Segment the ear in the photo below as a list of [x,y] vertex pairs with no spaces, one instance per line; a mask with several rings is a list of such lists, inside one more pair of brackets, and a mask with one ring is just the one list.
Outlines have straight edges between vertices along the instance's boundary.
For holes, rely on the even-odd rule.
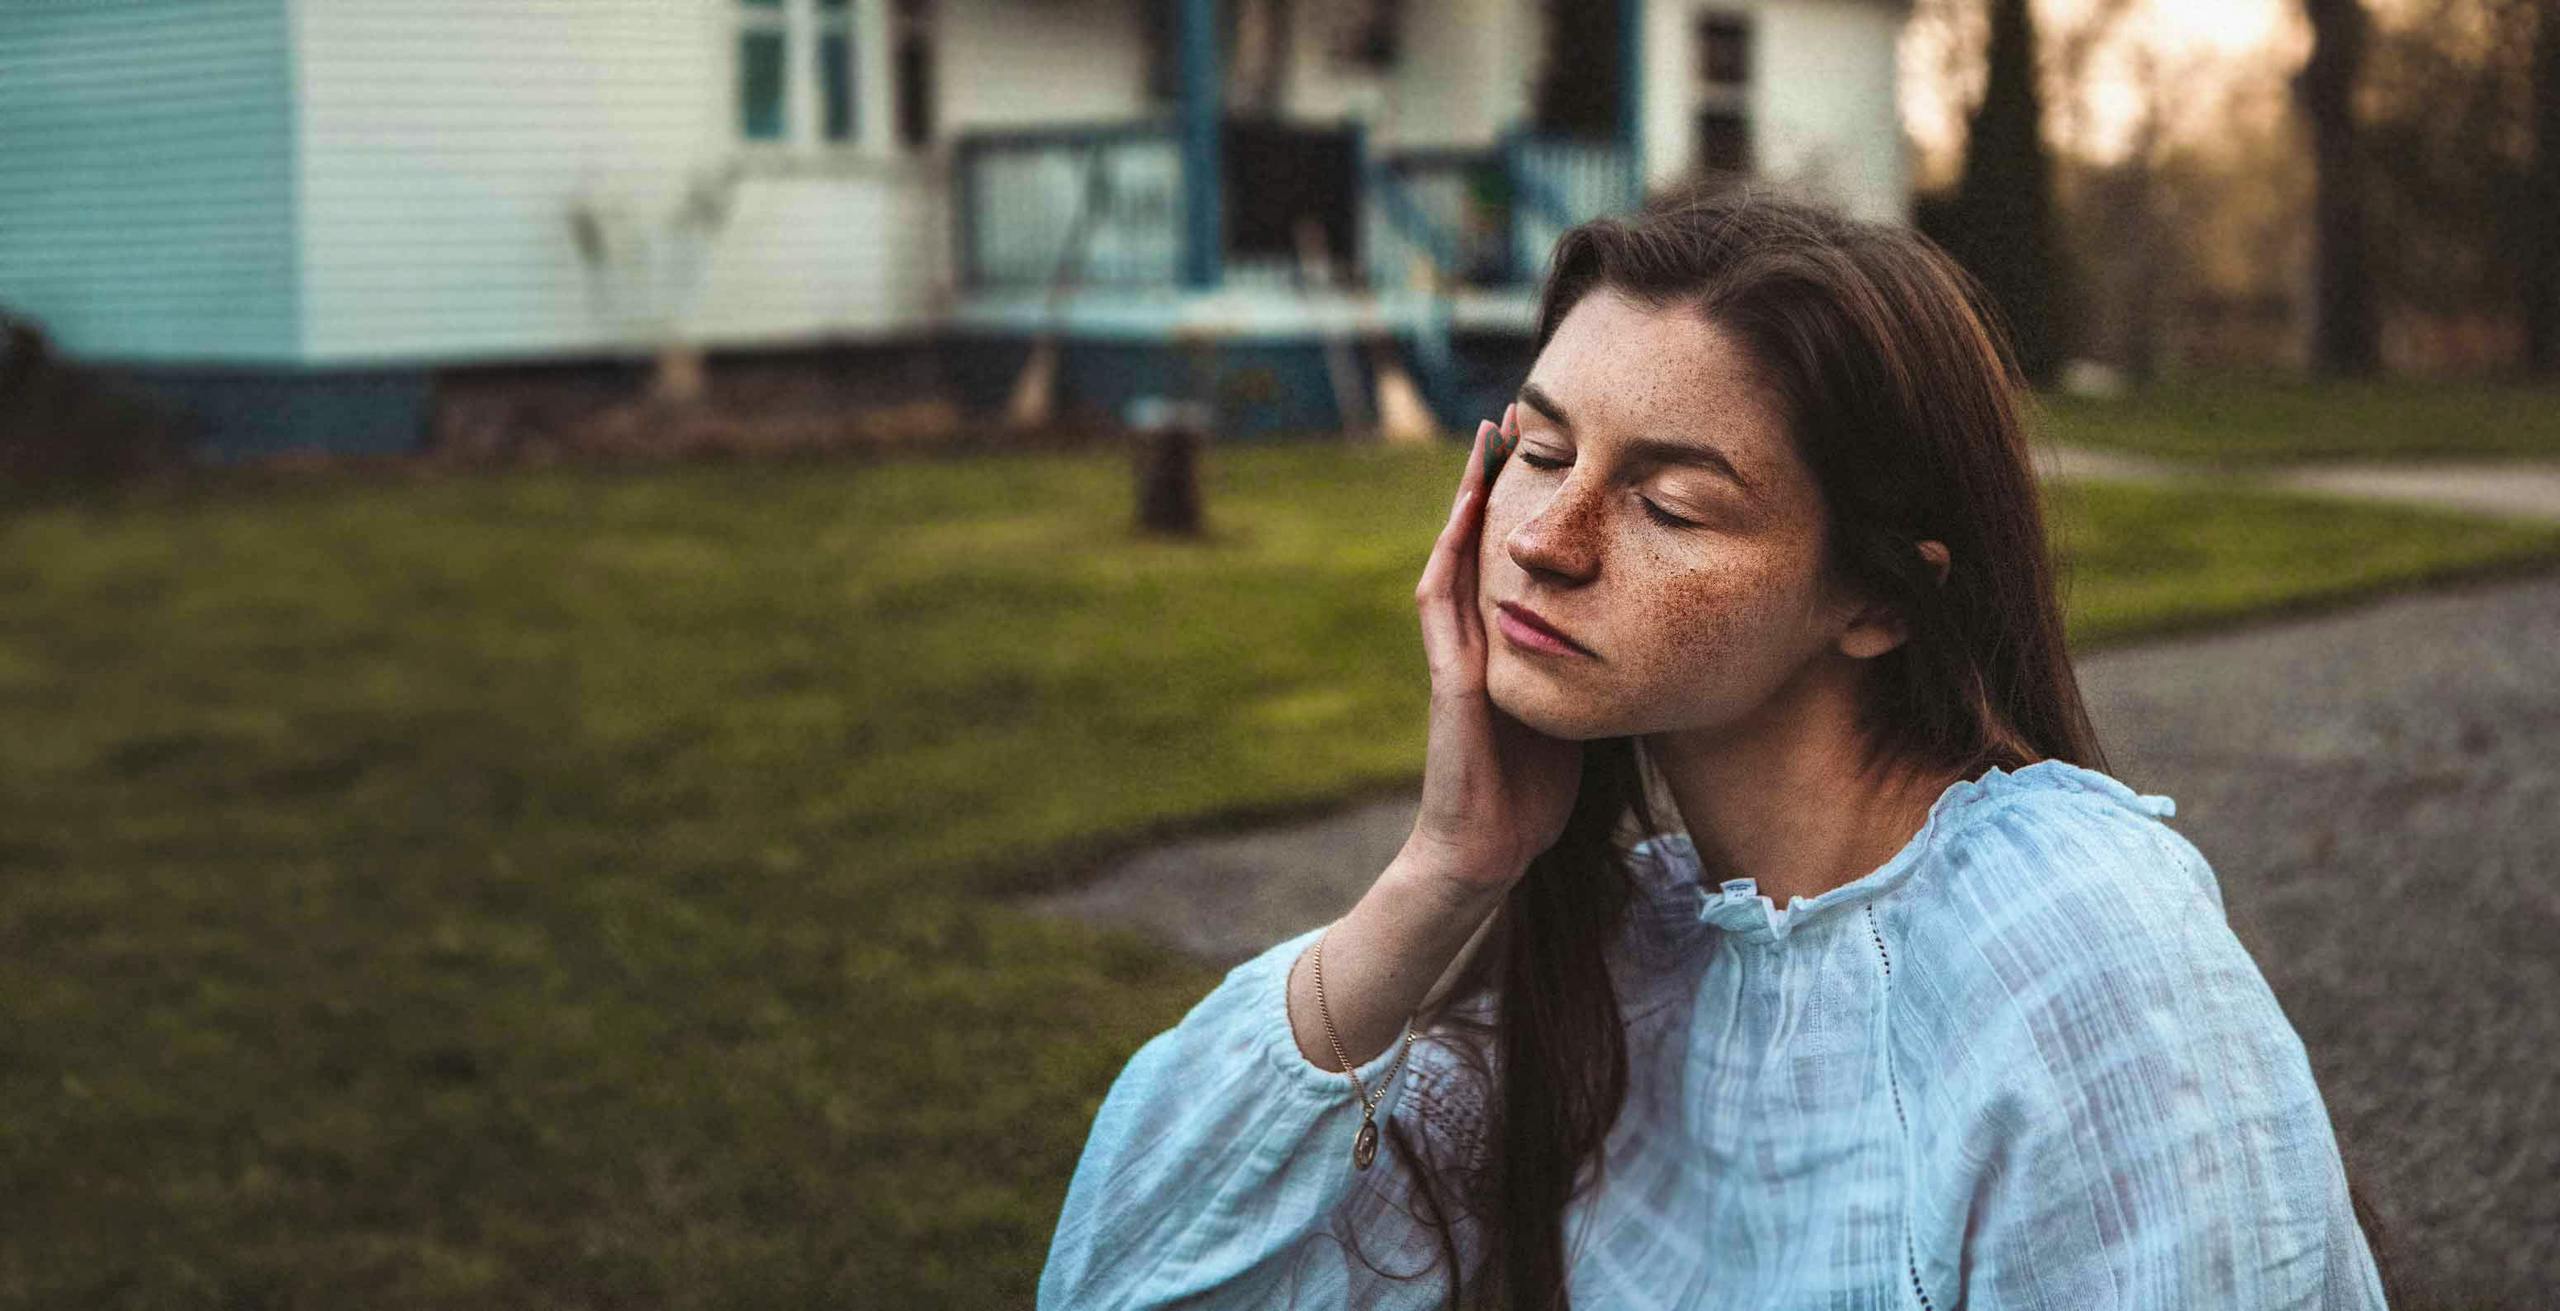
[[[1879,603],[1862,609],[1840,636],[1840,651],[1854,658],[1872,658],[1885,654],[1908,639],[1908,630],[1903,618],[1889,606]],[[1933,539],[1916,543],[1918,551],[1932,571],[1938,584],[1943,587],[1949,574],[1951,555],[1943,543]]]

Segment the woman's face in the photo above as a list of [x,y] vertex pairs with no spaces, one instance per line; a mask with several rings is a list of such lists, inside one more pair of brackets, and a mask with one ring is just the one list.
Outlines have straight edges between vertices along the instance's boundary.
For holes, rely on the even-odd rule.
[[[1732,339],[1683,305],[1651,312],[1602,287],[1585,295],[1569,312],[1533,365],[1517,407],[1520,442],[1489,490],[1479,551],[1478,595],[1488,642],[1488,695],[1504,711],[1548,735],[1574,739],[1717,728],[1741,722],[1817,660],[1832,659],[1854,613],[1826,590],[1818,568],[1825,514],[1816,483],[1785,428],[1776,397],[1751,377]],[[1527,607],[1590,653],[1533,650],[1506,634],[1505,604]]]

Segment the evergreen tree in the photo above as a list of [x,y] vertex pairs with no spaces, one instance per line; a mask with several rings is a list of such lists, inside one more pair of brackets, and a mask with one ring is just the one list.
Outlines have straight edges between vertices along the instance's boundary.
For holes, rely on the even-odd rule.
[[2525,264],[2520,281],[2524,304],[2526,365],[2531,372],[2547,377],[2560,377],[2560,2],[2544,0],[2537,8],[2530,82],[2534,132],[2527,192]]
[[2068,294],[2057,236],[2051,162],[2043,132],[2042,97],[2036,74],[2036,35],[2029,0],[1991,0],[1987,74],[1983,98],[1970,117],[1965,161],[1954,197],[1943,213],[1940,242],[1986,285],[2012,332],[2022,370],[2031,383],[2047,384],[2058,374],[2068,344],[2063,340]]
[[2308,120],[2316,172],[2314,207],[2315,254],[2312,365],[2319,374],[2366,377],[2379,371],[2379,310],[2370,260],[2364,152],[2354,103],[2369,43],[2370,23],[2360,0],[2304,0],[2314,39],[2312,49],[2292,86]]

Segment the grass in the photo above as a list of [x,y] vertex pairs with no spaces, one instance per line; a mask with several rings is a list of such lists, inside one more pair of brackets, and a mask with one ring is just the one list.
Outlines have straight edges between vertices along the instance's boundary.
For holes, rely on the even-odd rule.
[[[1025,1304],[1094,1106],[1130,1050],[1181,1014],[1217,977],[1136,939],[1018,915],[993,896],[1055,882],[1095,850],[1162,826],[1341,797],[1417,775],[1426,706],[1410,590],[1457,473],[1457,451],[1280,446],[1213,452],[1207,545],[1133,542],[1122,462],[1082,454],[891,465],[777,464],[621,472],[560,470],[410,484],[340,481],[26,509],[0,520],[0,1096],[0,1304],[34,1306],[980,1306]],[[2057,500],[2074,568],[2074,633],[2085,644],[2560,552],[2560,533],[2260,494],[2087,486]]]
[[2462,458],[2560,460],[2560,384],[2392,379],[2366,382],[2324,381],[2291,375],[2211,373],[2141,389],[2112,400],[2054,394],[2041,397],[2050,417],[2048,431],[2058,440],[2234,469],[2336,459],[2403,461]]

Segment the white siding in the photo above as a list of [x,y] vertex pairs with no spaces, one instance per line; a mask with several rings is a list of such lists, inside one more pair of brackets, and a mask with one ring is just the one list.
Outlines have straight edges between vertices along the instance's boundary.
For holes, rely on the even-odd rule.
[[1487,145],[1506,127],[1528,116],[1541,27],[1537,15],[1508,0],[1409,0],[1401,17],[1399,58],[1374,132],[1381,145]]
[[1293,62],[1285,82],[1285,111],[1292,116],[1321,123],[1357,118],[1368,122],[1373,148],[1389,149],[1419,146],[1478,146],[1490,144],[1504,128],[1529,117],[1540,50],[1543,0],[1410,0],[1401,9],[1398,61],[1384,72],[1336,62],[1327,48],[1337,26],[1350,20],[1353,5],[1300,2],[1291,6]]
[[1896,50],[1909,5],[1896,0],[1656,0],[1647,6],[1645,33],[1644,143],[1646,179],[1656,185],[1686,173],[1693,163],[1694,20],[1702,10],[1738,11],[1750,15],[1754,30],[1749,113],[1757,172],[1832,201],[1857,218],[1908,221],[1910,172],[1898,114]]
[[101,360],[222,363],[291,360],[297,348],[289,70],[285,0],[12,0],[0,5],[0,302],[36,318],[64,351]]
[[1909,218],[1909,166],[1900,124],[1897,87],[1897,46],[1905,12],[1899,5],[1868,0],[1775,0],[1763,7],[1762,52],[1755,76],[1755,151],[1764,174],[1790,181],[1841,206],[1854,217],[1902,222]]
[[945,131],[1125,120],[1151,113],[1171,113],[1171,104],[1151,105],[1147,98],[1145,32],[1138,0],[934,0],[940,12],[941,125]]
[[[574,243],[568,207],[580,193],[615,199],[642,214],[664,214],[693,172],[713,168],[736,152],[734,43],[726,0],[297,0],[294,29],[304,71],[301,129],[307,339],[314,361],[454,360],[607,352],[635,339],[648,300],[640,283],[591,275]],[[729,222],[707,254],[690,320],[695,338],[716,345],[889,334],[920,325],[947,275],[949,240],[938,184],[923,161],[866,156],[758,167],[742,186]],[[887,109],[877,91],[865,96],[865,113]]]

